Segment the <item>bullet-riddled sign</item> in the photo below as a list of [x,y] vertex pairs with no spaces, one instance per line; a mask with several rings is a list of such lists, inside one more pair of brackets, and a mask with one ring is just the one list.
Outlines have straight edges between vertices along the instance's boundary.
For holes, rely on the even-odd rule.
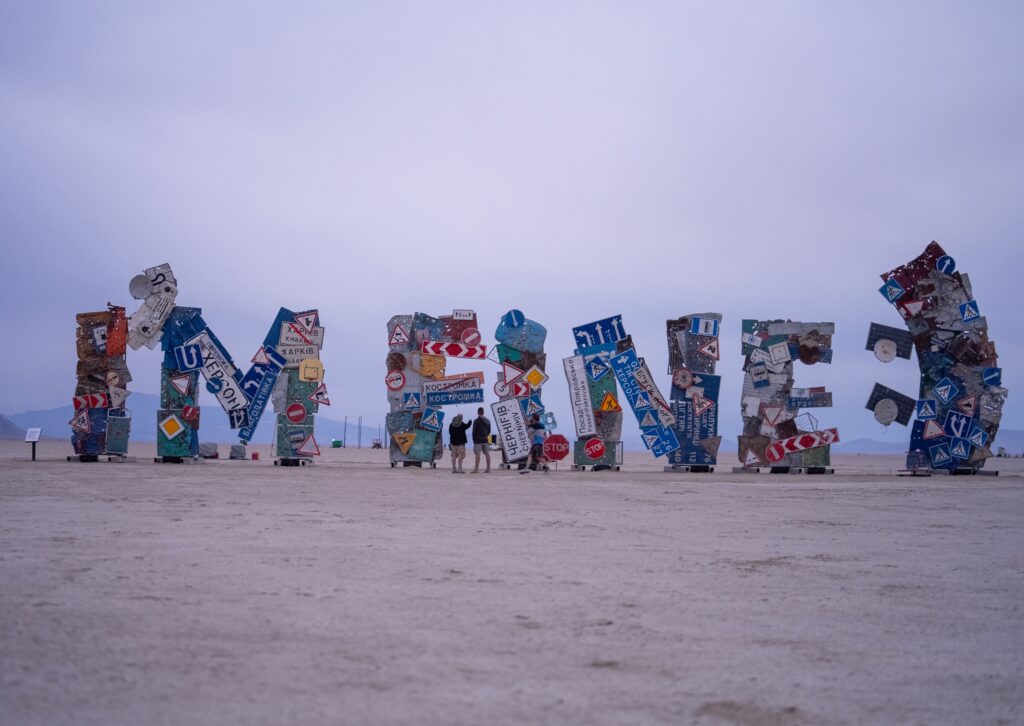
[[509,399],[491,404],[492,414],[495,421],[497,437],[508,461],[516,461],[527,457],[530,451],[530,436],[522,410],[517,400]]

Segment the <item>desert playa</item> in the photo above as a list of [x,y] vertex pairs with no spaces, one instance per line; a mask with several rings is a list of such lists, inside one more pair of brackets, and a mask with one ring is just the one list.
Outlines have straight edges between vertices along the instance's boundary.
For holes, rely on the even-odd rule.
[[209,461],[198,465],[154,465],[145,444],[132,445],[136,463],[67,464],[68,443],[44,442],[34,464],[24,443],[4,443],[0,449],[0,705],[5,724],[352,724],[685,723],[690,724],[1019,723],[1024,716],[1023,459],[992,459],[997,477],[898,478],[899,457],[835,456],[835,476],[733,475],[729,462],[710,475],[664,473],[648,454],[628,454],[621,472],[452,475],[443,461],[436,470],[391,469],[385,451],[329,449],[314,467],[273,467],[267,446],[258,462]]

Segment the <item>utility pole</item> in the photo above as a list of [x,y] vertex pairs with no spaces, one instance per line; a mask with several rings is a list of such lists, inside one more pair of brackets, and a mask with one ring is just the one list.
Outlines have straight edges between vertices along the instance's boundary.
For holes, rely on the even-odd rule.
[[344,418],[343,435],[343,446],[347,448],[347,414]]
[[362,416],[359,416],[358,419],[357,445],[357,448],[361,448],[362,421]]

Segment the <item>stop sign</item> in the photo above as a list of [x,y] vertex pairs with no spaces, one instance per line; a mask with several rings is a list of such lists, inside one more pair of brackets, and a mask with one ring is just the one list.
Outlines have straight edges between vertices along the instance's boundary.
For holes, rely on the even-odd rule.
[[569,452],[569,442],[563,435],[557,434],[553,434],[546,439],[543,446],[543,452],[545,457],[553,461],[559,461],[565,458]]
[[606,449],[604,443],[598,438],[594,437],[587,441],[584,446],[584,450],[588,457],[592,459],[601,459],[605,454]]

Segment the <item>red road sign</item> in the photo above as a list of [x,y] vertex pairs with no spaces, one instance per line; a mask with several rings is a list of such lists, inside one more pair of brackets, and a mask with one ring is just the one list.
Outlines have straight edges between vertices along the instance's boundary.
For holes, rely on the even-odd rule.
[[461,335],[461,342],[466,345],[472,347],[478,346],[482,340],[481,334],[477,328],[466,328]]
[[388,389],[396,391],[404,387],[406,380],[403,371],[392,370],[387,373],[385,378],[385,382]]
[[287,406],[286,415],[289,421],[294,424],[301,424],[306,417],[306,410],[302,403],[292,403]]
[[510,383],[512,395],[518,398],[525,397],[530,395],[530,385],[524,381],[517,380]]
[[603,457],[606,451],[606,447],[601,439],[594,437],[587,441],[584,446],[584,451],[589,458],[597,460]]
[[565,458],[569,452],[569,442],[563,435],[557,434],[553,434],[546,439],[543,446],[543,450],[544,456],[553,461],[559,461]]
[[463,343],[447,343],[439,341],[423,341],[421,345],[421,352],[436,355],[442,355],[459,358],[482,359],[486,358],[486,345],[470,346]]
[[839,441],[839,433],[837,429],[832,428],[819,431],[804,433],[785,439],[775,441],[766,448],[765,455],[769,462],[775,463],[780,461],[788,454],[803,450],[825,446]]
[[181,416],[182,420],[189,424],[192,428],[197,429],[198,427],[200,413],[198,408],[188,405],[184,405],[181,411]]

